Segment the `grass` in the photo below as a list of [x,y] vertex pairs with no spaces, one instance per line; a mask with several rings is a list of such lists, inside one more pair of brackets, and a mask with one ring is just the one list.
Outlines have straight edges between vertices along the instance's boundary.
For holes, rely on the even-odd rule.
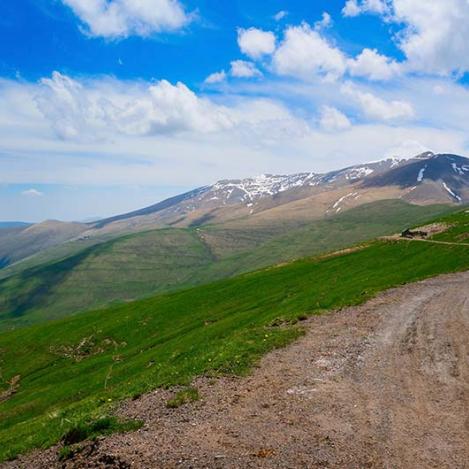
[[121,433],[135,431],[144,426],[142,421],[133,420],[121,421],[114,417],[103,417],[96,420],[88,422],[81,422],[67,431],[63,436],[61,440],[63,445],[59,451],[59,459],[63,461],[69,459],[82,449],[76,445],[86,440],[93,440],[99,436],[103,436],[115,433]]
[[177,392],[175,396],[167,401],[166,405],[168,408],[175,409],[189,403],[194,402],[200,399],[199,393],[197,389],[191,386],[189,386]]
[[[72,429],[82,424],[108,417],[119,400],[132,397],[158,387],[189,386],[195,376],[225,374],[245,374],[262,355],[274,348],[284,346],[302,334],[300,319],[332,309],[359,304],[387,288],[443,273],[469,269],[469,248],[465,246],[398,241],[375,241],[343,255],[304,259],[282,266],[270,268],[186,290],[82,314],[73,317],[10,332],[0,335],[0,392],[7,396],[0,404],[0,461],[36,447],[47,447],[58,441]],[[14,392],[8,393],[13,381],[15,385]]]
[[[65,257],[65,247],[53,249],[65,258],[30,267],[22,271],[14,270],[15,274],[0,280],[0,331],[26,326],[46,320],[56,319],[117,302],[125,302],[161,293],[203,284],[279,263],[332,250],[401,230],[410,224],[449,211],[447,206],[417,207],[398,201],[385,201],[362,206],[326,220],[320,220],[303,227],[275,224],[254,228],[214,226],[192,229],[163,229],[125,236],[78,250],[76,243],[68,247],[74,254]],[[43,253],[40,259],[48,259]],[[25,265],[31,265],[31,259]]]
[[114,417],[103,417],[96,420],[87,422],[81,422],[66,431],[62,438],[62,441],[65,446],[76,444],[88,439],[93,439],[99,436],[115,433],[134,431],[142,427],[143,422],[134,420],[124,421],[120,421]]
[[453,214],[448,215],[440,220],[449,225],[449,229],[441,233],[434,235],[432,239],[440,241],[454,242],[463,243],[469,243],[469,209],[466,209]]

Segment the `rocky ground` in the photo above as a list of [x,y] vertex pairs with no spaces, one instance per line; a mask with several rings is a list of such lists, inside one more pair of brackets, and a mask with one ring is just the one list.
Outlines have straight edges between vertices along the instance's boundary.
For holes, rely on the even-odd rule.
[[11,468],[94,468],[368,468],[469,468],[469,272],[441,277],[387,291],[364,305],[313,318],[305,322],[306,335],[288,348],[275,351],[266,356],[249,378],[200,379],[193,384],[200,390],[201,400],[175,409],[168,409],[165,404],[173,392],[159,390],[123,404],[119,412],[122,416],[143,419],[146,425],[137,432],[112,436],[84,445],[72,459],[60,462],[57,458],[57,448],[32,454],[5,466]]

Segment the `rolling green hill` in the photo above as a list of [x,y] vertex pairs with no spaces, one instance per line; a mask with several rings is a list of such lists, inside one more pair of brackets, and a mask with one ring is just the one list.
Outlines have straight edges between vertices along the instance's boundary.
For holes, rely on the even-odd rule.
[[[469,268],[469,248],[465,245],[383,240],[369,242],[347,252],[296,261],[290,264],[270,268],[186,290],[78,315],[74,317],[0,334],[0,460],[35,447],[48,447],[74,428],[100,429],[101,424],[117,400],[133,396],[157,387],[189,383],[193,377],[201,374],[244,373],[265,352],[289,342],[303,333],[296,321],[307,316],[362,302],[389,287],[448,272],[462,271]],[[461,212],[447,218],[463,232],[468,232],[469,212]]]
[[59,251],[64,258],[31,267],[0,280],[0,331],[70,315],[116,302],[125,302],[155,294],[202,284],[275,264],[340,248],[404,229],[408,226],[449,210],[447,206],[414,206],[398,201],[384,201],[361,206],[338,215],[303,226],[283,224],[272,224],[256,227],[215,225],[202,228],[184,229],[161,229],[126,236],[78,249],[76,244],[71,247],[73,254],[66,257],[66,251]]

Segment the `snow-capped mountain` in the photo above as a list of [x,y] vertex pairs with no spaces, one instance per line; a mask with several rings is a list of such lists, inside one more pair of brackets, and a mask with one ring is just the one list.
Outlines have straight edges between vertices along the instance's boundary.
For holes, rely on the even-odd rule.
[[412,201],[422,199],[448,199],[454,203],[469,202],[469,159],[460,156],[449,154],[435,154],[427,152],[424,156],[414,158],[383,174],[374,176],[363,183],[367,187],[398,186],[403,189],[408,189],[412,193],[408,198]]
[[262,175],[257,177],[235,180],[221,180],[212,185],[202,187],[143,209],[101,221],[92,225],[94,229],[101,229],[113,224],[124,225],[129,228],[141,225],[153,225],[188,226],[254,215],[281,207],[286,210],[294,208],[297,214],[301,210],[311,214],[311,204],[318,208],[317,213],[325,215],[370,201],[386,198],[400,198],[411,203],[421,204],[434,203],[469,203],[469,159],[455,155],[426,152],[409,159],[394,158],[353,166],[323,174],[311,172],[288,175]]

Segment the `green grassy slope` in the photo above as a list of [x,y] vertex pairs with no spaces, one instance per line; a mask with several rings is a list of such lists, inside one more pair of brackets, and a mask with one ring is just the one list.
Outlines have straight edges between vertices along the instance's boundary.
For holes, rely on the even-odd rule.
[[185,285],[198,270],[208,265],[212,260],[210,252],[194,233],[188,230],[167,229],[154,231],[128,236],[90,247],[60,261],[26,270],[19,274],[0,281],[0,321],[6,324],[26,324],[47,319],[53,319],[117,300],[126,301],[153,292],[165,291],[175,285]]
[[[194,376],[206,373],[244,373],[259,356],[272,348],[286,344],[302,332],[293,322],[297,318],[352,304],[359,304],[383,289],[442,273],[469,269],[469,248],[465,246],[402,241],[376,241],[347,254],[302,260],[284,266],[274,267],[204,286],[79,315],[62,320],[19,330],[0,335],[1,390],[0,407],[0,459],[34,447],[49,446],[76,425],[106,416],[115,401],[160,386],[189,383]],[[469,222],[469,215],[465,214],[458,223],[463,224]]]
[[449,225],[449,229],[441,233],[434,235],[431,239],[442,241],[464,243],[469,243],[469,209],[467,209],[444,217],[443,221]]
[[0,281],[0,331],[70,315],[118,301],[122,302],[155,294],[206,283],[270,265],[347,246],[351,244],[398,231],[411,224],[449,210],[446,206],[421,207],[409,205],[399,201],[386,201],[363,206],[334,217],[316,222],[302,228],[277,225],[262,227],[256,230],[239,228],[235,230],[217,226],[195,229],[175,229],[157,230],[126,236],[86,248],[56,262],[48,263],[27,269]]
[[445,206],[429,206],[423,207],[408,204],[398,200],[389,200],[364,205],[323,220],[319,220],[306,226],[291,230],[284,235],[273,237],[250,251],[241,252],[236,256],[232,256],[227,259],[222,258],[218,264],[211,267],[209,275],[221,268],[227,270],[233,275],[279,263],[338,249],[378,237],[399,232],[408,227],[426,221],[431,217],[439,216],[455,209]]
[[44,249],[37,253],[12,264],[7,265],[0,269],[0,280],[7,278],[33,268],[43,265],[59,261],[79,253],[93,246],[115,239],[117,237],[105,236],[101,236],[96,238],[73,240],[54,246]]

